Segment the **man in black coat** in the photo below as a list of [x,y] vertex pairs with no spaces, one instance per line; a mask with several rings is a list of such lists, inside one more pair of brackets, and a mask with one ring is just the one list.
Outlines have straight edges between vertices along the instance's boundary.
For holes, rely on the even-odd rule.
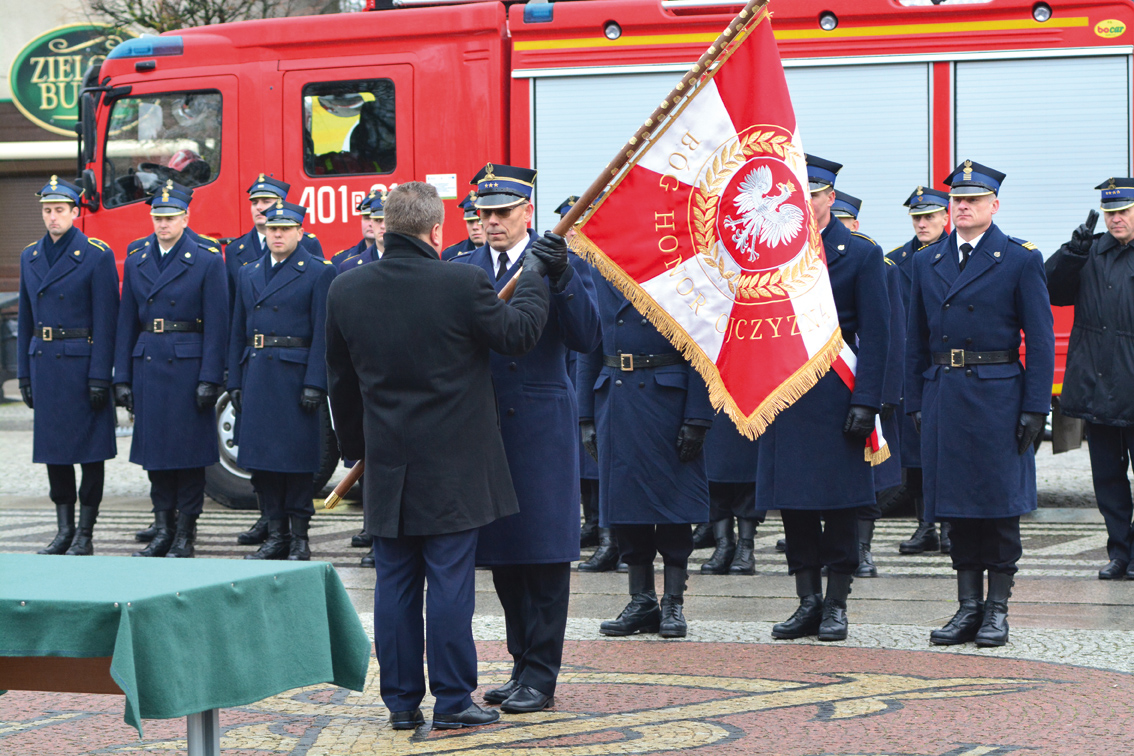
[[1134,445],[1134,320],[1134,178],[1112,178],[1098,185],[1107,233],[1093,234],[1095,214],[1075,231],[1070,239],[1045,264],[1051,305],[1075,307],[1060,406],[1064,415],[1086,420],[1094,488],[1098,507],[1108,528],[1108,563],[1097,575],[1104,580],[1134,579],[1134,503],[1127,474]]
[[[430,689],[435,697],[433,728],[450,729],[492,723],[499,712],[483,710],[470,699],[477,686],[476,652],[471,627],[474,602],[474,570],[478,528],[519,511],[500,431],[490,365],[490,351],[520,356],[536,346],[548,316],[549,296],[541,253],[528,254],[510,305],[500,301],[487,274],[478,266],[441,263],[443,205],[434,188],[417,181],[398,186],[387,198],[384,263],[347,271],[333,282],[328,299],[326,351],[332,412],[344,457],[365,460],[364,493],[365,530],[375,537],[375,626],[381,693],[394,729],[412,729],[425,721],[418,705],[426,693],[422,657],[428,648]],[[422,626],[423,584],[429,578],[425,633]]]

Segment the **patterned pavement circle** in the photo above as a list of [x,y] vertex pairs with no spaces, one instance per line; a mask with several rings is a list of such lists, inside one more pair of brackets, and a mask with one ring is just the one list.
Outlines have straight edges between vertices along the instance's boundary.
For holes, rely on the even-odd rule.
[[[376,663],[372,662],[367,689],[362,695],[318,685],[220,713],[224,753],[245,756],[337,756],[349,754],[474,754],[478,756],[598,756],[602,754],[662,754],[695,749],[698,754],[866,756],[1001,756],[1031,753],[1045,756],[1130,754],[1129,734],[1134,731],[1134,675],[1076,666],[982,656],[798,644],[569,641],[554,709],[540,714],[506,717],[495,726],[435,734],[426,726],[413,733],[390,731],[378,693]],[[12,692],[0,697],[0,752],[7,756],[69,756],[73,754],[172,754],[185,752],[182,720],[146,720],[144,742],[123,722],[121,697]],[[482,691],[506,681],[510,667],[502,642],[479,642]]]

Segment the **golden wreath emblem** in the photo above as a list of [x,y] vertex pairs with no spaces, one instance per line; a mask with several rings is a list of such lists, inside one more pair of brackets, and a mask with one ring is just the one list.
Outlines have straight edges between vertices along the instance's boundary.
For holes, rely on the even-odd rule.
[[715,272],[720,282],[726,285],[734,300],[761,304],[784,300],[810,288],[819,278],[823,270],[822,239],[808,207],[806,213],[809,223],[805,243],[791,259],[769,270],[747,272],[726,264],[724,246],[718,236],[718,217],[722,211],[719,206],[724,192],[734,178],[752,159],[762,157],[777,158],[787,164],[793,163],[802,164],[804,157],[784,129],[773,126],[755,125],[720,145],[706,163],[690,196],[690,211],[693,240],[698,256],[710,273]]

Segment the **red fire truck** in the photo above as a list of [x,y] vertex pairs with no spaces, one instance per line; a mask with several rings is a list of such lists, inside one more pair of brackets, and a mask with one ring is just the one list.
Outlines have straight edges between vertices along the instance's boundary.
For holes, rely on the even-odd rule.
[[[455,202],[466,194],[471,176],[487,161],[537,167],[536,227],[550,228],[563,197],[580,193],[741,6],[716,0],[584,0],[509,4],[489,0],[428,6],[426,0],[393,0],[412,6],[364,13],[266,20],[196,28],[126,41],[86,76],[81,112],[79,169],[87,196],[81,227],[123,253],[128,241],[151,232],[145,197],[169,177],[196,188],[191,224],[199,233],[230,239],[252,228],[244,190],[260,172],[292,183],[291,198],[309,207],[307,228],[319,236],[328,255],[358,241],[356,204],[370,189],[412,180],[429,180],[451,201],[445,237],[450,244],[464,236]],[[773,22],[806,150],[845,163],[838,185],[863,200],[862,229],[889,250],[913,236],[902,202],[916,185],[935,186],[960,159],[970,158],[1007,172],[998,224],[1052,254],[1099,199],[1090,188],[1109,176],[1130,176],[1134,2],[1130,0],[771,0]],[[237,506],[250,504],[249,488],[235,464],[231,410],[223,400],[218,418],[223,463],[210,473],[210,495]],[[1054,393],[1060,390],[1071,312],[1056,308],[1059,360]]]

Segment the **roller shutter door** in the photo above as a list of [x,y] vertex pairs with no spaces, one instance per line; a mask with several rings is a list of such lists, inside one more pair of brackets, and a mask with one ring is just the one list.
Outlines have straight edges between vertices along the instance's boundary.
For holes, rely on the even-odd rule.
[[[1099,194],[1091,188],[1110,176],[1131,176],[1129,55],[1039,60],[964,62],[956,65],[956,153],[958,160],[972,159],[1008,174],[1000,194],[1001,208],[993,220],[1005,233],[1034,242],[1046,256],[1054,253],[1099,202]],[[1105,230],[1100,218],[1098,230]]]

